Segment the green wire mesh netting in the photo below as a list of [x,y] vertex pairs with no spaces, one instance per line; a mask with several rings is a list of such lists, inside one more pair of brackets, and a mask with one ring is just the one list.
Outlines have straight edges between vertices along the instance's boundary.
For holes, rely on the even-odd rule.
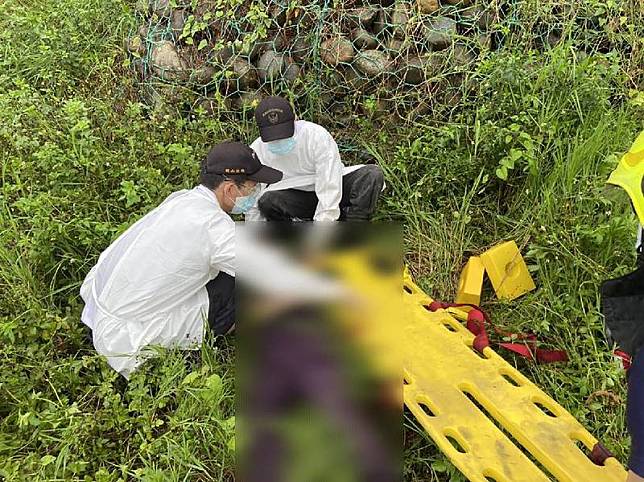
[[141,84],[146,102],[155,107],[172,104],[195,110],[202,109],[213,115],[238,117],[250,113],[264,95],[287,95],[302,112],[312,111],[341,122],[356,115],[383,116],[409,120],[455,108],[466,99],[476,95],[481,69],[489,55],[509,45],[522,49],[545,50],[570,39],[579,57],[599,52],[607,53],[617,49],[627,62],[635,59],[632,22],[642,22],[640,0],[618,2],[602,7],[605,2],[493,0],[430,0],[369,2],[357,0],[341,2],[294,0],[270,0],[266,2],[235,0],[140,0],[137,5],[139,27],[126,41],[126,47]]

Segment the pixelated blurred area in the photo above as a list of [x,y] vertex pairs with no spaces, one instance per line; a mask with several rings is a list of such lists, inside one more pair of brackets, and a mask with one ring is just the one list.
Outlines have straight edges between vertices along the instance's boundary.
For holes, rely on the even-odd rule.
[[249,223],[238,227],[238,319],[237,323],[238,363],[237,381],[238,411],[237,441],[239,478],[247,482],[332,480],[393,482],[401,479],[402,415],[402,366],[396,320],[402,311],[402,269],[401,232],[398,226],[372,224],[358,227],[343,222],[321,227],[319,223]]

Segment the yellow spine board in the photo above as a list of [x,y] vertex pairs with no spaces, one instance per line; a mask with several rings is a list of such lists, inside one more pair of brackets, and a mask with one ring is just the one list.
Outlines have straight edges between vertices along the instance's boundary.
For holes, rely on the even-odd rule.
[[[433,300],[415,285],[406,272],[404,284],[405,315],[402,320],[405,376],[404,402],[441,450],[471,482],[537,482],[555,480],[562,482],[624,482],[627,473],[615,458],[608,459],[603,467],[595,465],[575,443],[590,451],[597,441],[576,419],[491,349],[486,348],[482,357],[472,347],[473,336],[447,311],[429,312],[425,307]],[[542,467],[530,460],[526,453]]]

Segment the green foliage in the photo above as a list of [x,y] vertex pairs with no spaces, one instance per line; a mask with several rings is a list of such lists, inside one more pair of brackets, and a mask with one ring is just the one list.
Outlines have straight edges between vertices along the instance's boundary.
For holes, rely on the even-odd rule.
[[[195,184],[199,160],[213,143],[233,136],[251,142],[257,134],[246,119],[233,124],[179,102],[162,111],[141,102],[130,71],[123,69],[122,38],[135,24],[129,3],[73,0],[30,2],[7,0],[0,21],[0,161],[0,477],[9,480],[232,480],[234,416],[231,348],[205,344],[200,354],[168,352],[146,364],[127,384],[96,354],[79,320],[82,306],[77,289],[102,250],[131,224],[174,191]],[[624,425],[624,405],[593,395],[603,390],[625,399],[623,374],[610,356],[597,304],[600,281],[627,272],[633,265],[634,219],[624,193],[605,190],[605,179],[644,122],[643,87],[632,80],[644,69],[637,50],[622,48],[639,40],[638,14],[629,2],[592,1],[578,2],[578,18],[558,27],[564,40],[544,53],[528,43],[508,41],[507,48],[487,53],[474,73],[473,90],[454,105],[442,104],[440,117],[421,116],[406,125],[378,121],[375,96],[365,105],[370,116],[358,117],[351,129],[322,114],[314,94],[307,99],[307,115],[332,130],[350,163],[356,150],[366,149],[378,158],[386,173],[387,191],[381,203],[380,218],[402,220],[406,226],[407,260],[419,283],[437,299],[453,299],[456,279],[468,255],[504,239],[517,239],[538,285],[537,291],[510,304],[495,302],[488,292],[483,302],[500,325],[513,330],[534,330],[551,345],[570,349],[569,365],[538,367],[515,363],[583,423],[624,461],[628,448]],[[405,480],[462,480],[459,474],[409,416],[405,419]],[[551,4],[535,1],[522,2],[518,18],[527,29],[549,19]],[[579,53],[580,34],[589,39],[609,38],[614,48],[595,48]],[[266,13],[258,7],[246,11],[260,39]],[[182,32],[200,46],[200,24],[188,20]],[[237,8],[244,2],[226,1],[225,8]]]

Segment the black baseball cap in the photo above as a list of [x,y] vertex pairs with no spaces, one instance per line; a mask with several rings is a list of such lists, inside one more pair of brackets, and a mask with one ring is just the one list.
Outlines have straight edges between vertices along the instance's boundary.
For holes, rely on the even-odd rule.
[[248,179],[267,184],[271,184],[279,181],[283,178],[283,173],[276,169],[261,164],[255,152],[248,146],[240,142],[227,141],[219,144],[213,147],[207,155],[204,166],[205,172],[211,174],[217,174],[225,176],[244,176]]
[[262,141],[267,142],[292,137],[294,133],[295,114],[290,104],[286,99],[276,96],[271,96],[262,100],[257,107],[255,111],[255,118],[258,125]]

